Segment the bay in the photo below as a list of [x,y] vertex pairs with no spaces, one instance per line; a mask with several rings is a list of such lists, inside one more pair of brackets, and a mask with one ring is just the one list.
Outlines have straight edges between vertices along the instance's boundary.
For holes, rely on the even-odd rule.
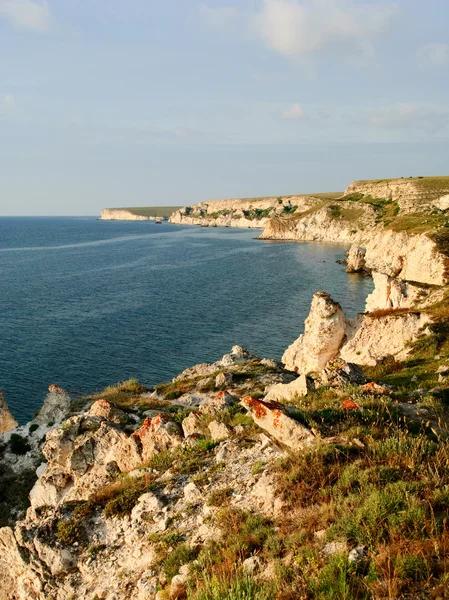
[[49,383],[57,383],[73,394],[87,394],[119,381],[133,377],[148,385],[166,381],[194,363],[216,361],[235,344],[243,345],[255,354],[279,359],[285,349],[302,331],[314,291],[325,289],[339,302],[350,317],[363,310],[366,296],[373,288],[372,279],[348,274],[335,260],[343,258],[347,248],[336,244],[257,241],[258,230],[186,227],[165,223],[100,221],[92,217],[12,218],[0,218],[0,386],[15,417],[23,424],[42,405]]

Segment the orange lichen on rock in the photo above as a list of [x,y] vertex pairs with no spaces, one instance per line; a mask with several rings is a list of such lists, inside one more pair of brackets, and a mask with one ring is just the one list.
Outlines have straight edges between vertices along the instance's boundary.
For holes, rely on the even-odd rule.
[[351,399],[349,398],[345,400],[344,400],[341,406],[342,410],[353,411],[357,411],[361,409],[361,407],[355,402]]
[[241,400],[247,407],[253,410],[256,418],[258,419],[263,417],[267,415],[267,409],[273,411],[275,416],[275,420],[275,426],[279,426],[276,423],[279,423],[279,419],[281,415],[285,410],[283,405],[275,401],[267,401],[254,398],[250,396],[246,396]]
[[156,426],[167,420],[167,418],[161,413],[152,418],[146,417],[144,421],[140,428],[133,433],[131,437],[137,438],[141,439],[148,432]]
[[48,389],[50,393],[54,393],[52,392],[59,393],[65,393],[65,391],[59,386],[54,384],[50,384]]

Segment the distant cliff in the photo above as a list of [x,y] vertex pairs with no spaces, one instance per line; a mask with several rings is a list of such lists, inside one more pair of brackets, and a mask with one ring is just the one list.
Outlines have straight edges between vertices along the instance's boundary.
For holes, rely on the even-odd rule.
[[102,209],[101,213],[100,220],[151,220],[149,219],[155,220],[156,217],[151,217],[140,215],[134,214],[128,210],[122,209]]
[[157,218],[168,218],[172,213],[180,208],[179,206],[163,206],[159,207],[146,207],[124,208],[106,208],[101,210],[100,220],[154,220]]

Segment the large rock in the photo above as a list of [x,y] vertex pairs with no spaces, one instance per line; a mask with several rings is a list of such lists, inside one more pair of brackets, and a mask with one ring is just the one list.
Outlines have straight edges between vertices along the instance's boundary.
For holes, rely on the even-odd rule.
[[[98,416],[87,415],[73,417],[64,423],[61,427],[50,430],[47,435],[42,451],[48,463],[46,468],[37,481],[30,493],[31,504],[34,508],[45,505],[54,506],[64,499],[69,500],[87,499],[90,494],[109,481],[110,473],[110,465],[116,463],[123,453],[123,448],[129,437],[111,423]],[[139,453],[134,459],[134,464],[138,459],[142,462]],[[126,459],[129,460],[129,452]]]
[[231,394],[225,391],[220,391],[214,396],[208,398],[201,403],[201,411],[211,414],[215,414],[219,412],[228,408],[237,402],[237,398]]
[[147,521],[155,514],[162,510],[163,504],[159,498],[155,494],[151,492],[147,492],[140,496],[137,503],[132,510],[131,515],[131,521],[136,522]]
[[312,384],[308,379],[306,375],[301,375],[290,383],[286,384],[279,383],[269,388],[264,401],[272,400],[277,401],[290,401],[298,397],[306,396],[312,388]]
[[317,292],[313,298],[309,315],[305,321],[305,331],[284,353],[282,360],[287,369],[305,374],[323,369],[328,361],[336,357],[345,335],[345,318],[340,305],[336,302],[326,292]]
[[209,423],[208,427],[211,434],[212,440],[216,441],[228,438],[231,434],[231,430],[226,424],[217,422],[218,421],[213,421]]
[[222,359],[217,363],[215,363],[225,367],[231,366],[235,364],[244,363],[254,358],[254,356],[247,350],[243,347],[238,345],[234,345],[231,350],[231,353],[224,355]]
[[128,420],[126,413],[120,409],[116,407],[108,401],[104,399],[100,399],[95,402],[91,407],[88,412],[89,415],[98,416],[103,418],[111,422],[121,425],[126,424]]
[[361,273],[366,272],[366,249],[355,244],[353,244],[348,252],[346,272],[351,273]]
[[182,443],[183,438],[177,424],[170,420],[168,416],[162,413],[152,418],[146,418],[142,426],[132,434],[131,438],[136,441],[140,449],[141,460],[145,462],[149,461],[155,454],[165,451],[174,449]]
[[255,399],[250,396],[245,396],[240,403],[248,410],[254,421],[258,425],[283,445],[293,450],[299,450],[311,445],[315,439],[312,432],[288,415],[284,406],[278,402]]
[[39,424],[52,425],[61,423],[69,416],[71,409],[71,399],[68,393],[60,387],[53,384],[49,385],[49,392],[45,398],[44,403],[35,420]]
[[203,428],[202,428],[200,415],[197,413],[191,412],[187,417],[183,419],[182,423],[182,427],[185,438],[192,435],[201,435],[203,432]]
[[366,383],[366,378],[360,367],[353,363],[349,363],[339,357],[329,362],[323,370],[318,375],[318,379],[321,385],[327,385],[336,388],[340,388],[349,385],[361,385]]
[[0,434],[6,433],[15,429],[18,425],[14,418],[10,412],[7,404],[4,398],[4,394],[3,390],[0,390]]

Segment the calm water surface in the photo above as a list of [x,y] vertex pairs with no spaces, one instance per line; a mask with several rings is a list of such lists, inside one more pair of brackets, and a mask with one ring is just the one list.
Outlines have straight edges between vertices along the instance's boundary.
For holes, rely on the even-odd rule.
[[285,349],[302,331],[313,293],[323,288],[340,302],[350,316],[363,310],[365,298],[372,288],[372,279],[347,274],[335,261],[348,249],[340,245],[264,242],[256,240],[258,230],[185,227],[151,222],[104,222],[91,218],[0,218],[0,386],[15,417],[23,423],[40,407],[50,383],[57,383],[75,394],[91,392],[132,376],[149,385],[168,380],[193,363],[216,361],[235,344],[243,345],[256,354],[279,359]]

